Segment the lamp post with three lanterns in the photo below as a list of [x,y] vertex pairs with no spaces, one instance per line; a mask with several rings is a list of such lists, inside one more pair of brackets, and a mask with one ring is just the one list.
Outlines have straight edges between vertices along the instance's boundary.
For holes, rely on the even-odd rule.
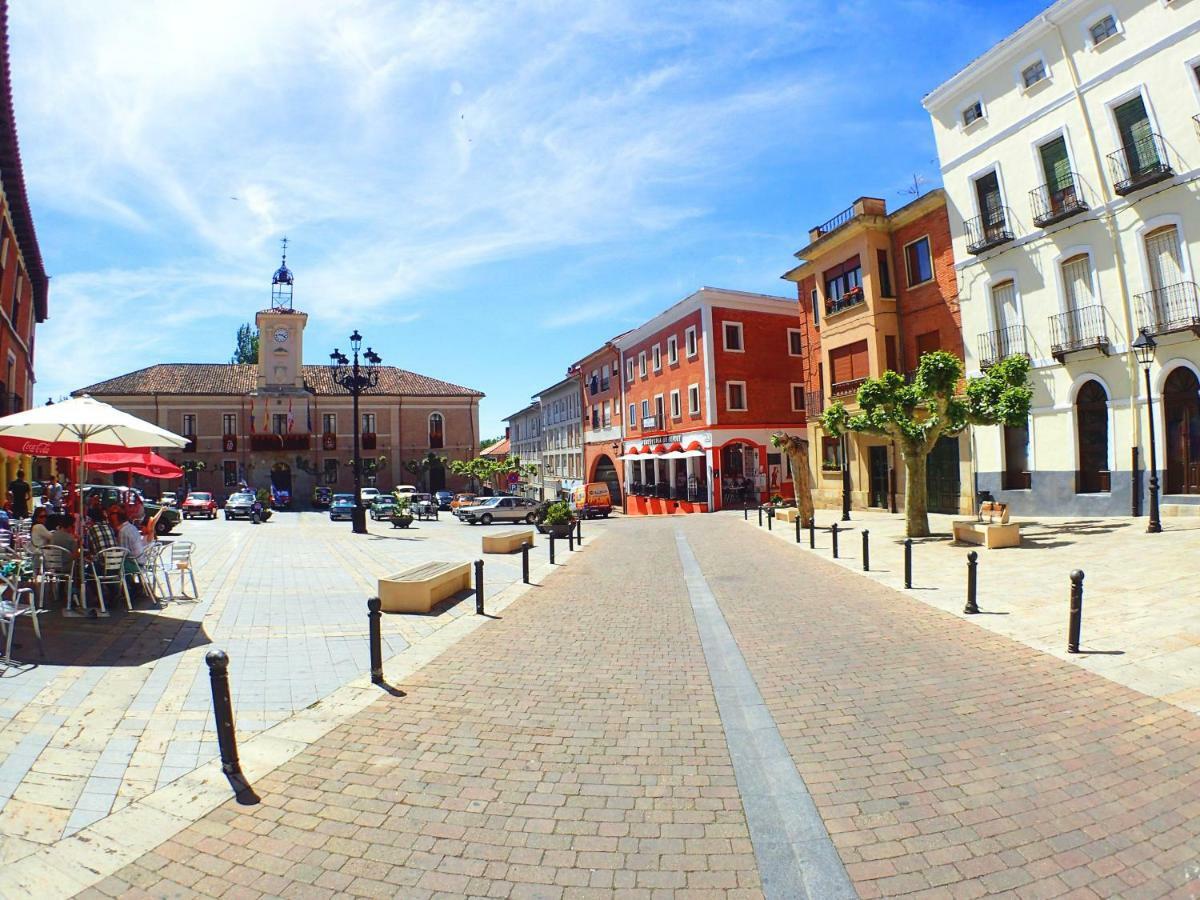
[[383,360],[369,346],[362,354],[366,364],[361,365],[359,360],[362,338],[356,328],[350,338],[353,359],[348,358],[336,348],[330,355],[330,371],[333,381],[351,394],[353,401],[353,460],[354,506],[352,513],[352,532],[358,534],[367,534],[366,510],[362,502],[361,490],[362,464],[360,452],[360,428],[359,399],[362,394],[377,386],[379,377],[378,367]]

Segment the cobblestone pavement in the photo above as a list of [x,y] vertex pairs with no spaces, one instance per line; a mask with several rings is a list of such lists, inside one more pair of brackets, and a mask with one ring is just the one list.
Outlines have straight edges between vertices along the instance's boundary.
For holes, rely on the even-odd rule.
[[[41,658],[27,625],[20,625],[18,658],[37,665],[0,669],[0,865],[28,855],[91,824],[170,783],[217,755],[205,652],[218,646],[231,657],[231,682],[240,735],[250,736],[294,715],[368,669],[366,598],[375,592],[376,577],[428,559],[467,560],[478,558],[481,529],[463,525],[449,516],[402,531],[371,521],[369,537],[351,535],[349,523],[331,523],[323,513],[279,514],[260,527],[241,521],[187,521],[175,537],[195,541],[199,600],[174,599],[157,611],[142,601],[132,614],[118,609],[107,619],[63,618],[57,610],[41,618],[48,657]],[[472,603],[458,603],[429,616],[384,616],[384,658],[401,653],[474,608]],[[519,557],[487,557],[486,584],[489,597],[519,578]]]
[[[820,820],[801,824],[808,839],[827,834],[860,896],[1198,897],[1200,837],[1200,721],[1195,716],[896,593],[717,515],[682,520],[619,520],[583,558],[401,683],[408,696],[382,698],[259,782],[260,806],[226,804],[87,892],[89,896],[494,896],[498,897],[727,896],[824,897],[819,891],[784,890],[763,821],[774,774],[761,769],[777,737],[800,779],[774,811],[792,835],[790,815],[810,797]],[[734,677],[740,665],[753,677],[747,684]]]

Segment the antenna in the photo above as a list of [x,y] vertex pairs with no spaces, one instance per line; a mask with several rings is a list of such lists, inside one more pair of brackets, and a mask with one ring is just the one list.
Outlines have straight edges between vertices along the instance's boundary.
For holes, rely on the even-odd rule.
[[928,183],[928,179],[917,173],[913,173],[912,180],[912,184],[898,191],[899,194],[920,197],[922,193],[922,186]]

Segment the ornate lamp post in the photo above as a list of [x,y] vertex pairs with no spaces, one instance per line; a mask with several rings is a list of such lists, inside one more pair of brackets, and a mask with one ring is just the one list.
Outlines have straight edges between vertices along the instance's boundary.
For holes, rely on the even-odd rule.
[[851,495],[850,474],[848,456],[848,436],[844,434],[840,438],[841,444],[842,507],[842,521],[851,521],[850,511],[851,507]]
[[351,394],[353,401],[353,461],[354,507],[352,514],[352,532],[358,534],[367,534],[366,512],[361,495],[362,463],[360,452],[360,429],[359,396],[378,385],[378,367],[382,360],[369,346],[362,354],[366,362],[361,367],[359,359],[362,337],[356,329],[350,337],[352,352],[352,361],[336,348],[330,355],[330,370],[333,381]]
[[1160,533],[1162,529],[1159,511],[1159,485],[1157,473],[1156,444],[1153,414],[1150,368],[1156,349],[1156,342],[1144,327],[1132,345],[1136,359],[1143,368],[1147,395],[1147,410],[1149,422],[1149,449],[1150,453],[1149,464],[1149,520],[1147,533]]

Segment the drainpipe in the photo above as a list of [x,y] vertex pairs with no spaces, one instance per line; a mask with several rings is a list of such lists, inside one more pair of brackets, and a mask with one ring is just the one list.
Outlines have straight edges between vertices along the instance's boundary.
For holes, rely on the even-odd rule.
[[[1113,247],[1118,274],[1126,336],[1126,360],[1131,390],[1129,405],[1132,423],[1133,440],[1135,447],[1141,447],[1141,420],[1137,409],[1138,381],[1137,365],[1133,355],[1128,349],[1136,332],[1133,321],[1132,307],[1129,290],[1127,266],[1115,219],[1115,212],[1109,207],[1115,199],[1106,180],[1101,154],[1096,142],[1092,120],[1079,88],[1080,80],[1074,60],[1068,51],[1060,28],[1046,13],[1040,18],[1054,30],[1071,79],[1071,88],[1083,119],[1089,147],[1098,174],[1105,211],[1100,217],[1104,223]],[[1131,471],[1131,484],[1134,495],[1138,495],[1138,471]]]

